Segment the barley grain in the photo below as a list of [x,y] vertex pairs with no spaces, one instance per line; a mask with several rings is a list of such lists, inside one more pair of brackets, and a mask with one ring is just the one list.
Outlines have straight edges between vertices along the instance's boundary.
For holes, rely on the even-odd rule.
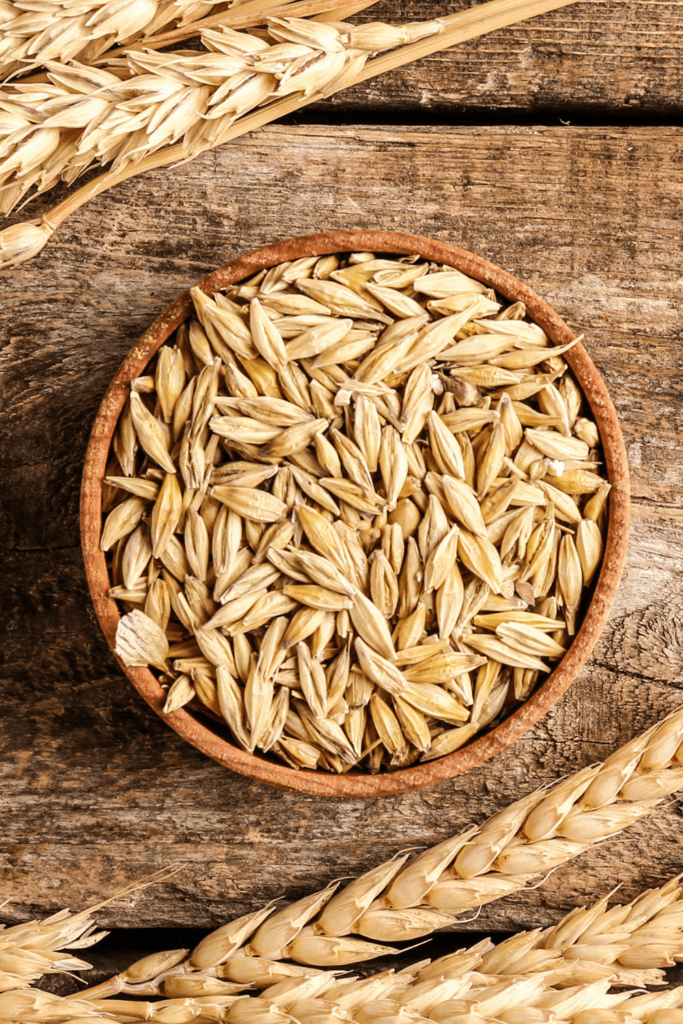
[[[359,761],[369,770],[395,767],[452,752],[500,715],[506,701],[524,699],[564,650],[563,636],[575,630],[584,585],[594,577],[603,551],[600,521],[608,489],[584,439],[572,431],[575,423],[594,441],[573,386],[544,334],[524,320],[524,308],[502,307],[456,272],[422,263],[355,254],[276,266],[212,298],[193,288],[195,314],[160,353],[148,376],[136,379],[114,440],[102,546],[111,552],[113,595],[176,638],[166,707],[183,706],[193,695],[227,720],[240,747],[268,747],[296,768],[320,764],[338,772]],[[522,402],[501,359],[516,352],[528,377]],[[355,333],[374,346],[359,365],[345,345]],[[419,283],[408,303],[397,284]],[[458,300],[458,310],[431,307]],[[490,311],[508,319],[478,319]]]

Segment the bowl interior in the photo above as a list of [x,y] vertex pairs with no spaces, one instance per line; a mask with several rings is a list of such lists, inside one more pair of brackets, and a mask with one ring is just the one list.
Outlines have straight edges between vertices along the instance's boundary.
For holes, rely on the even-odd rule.
[[[185,739],[217,761],[245,775],[285,789],[330,796],[376,796],[422,787],[454,776],[486,760],[510,744],[547,712],[567,689],[589,657],[606,621],[616,593],[626,556],[629,522],[629,478],[625,446],[616,413],[602,378],[580,342],[564,355],[579,383],[599,430],[607,474],[611,486],[607,535],[601,569],[589,607],[567,653],[540,687],[501,723],[457,751],[436,760],[375,775],[351,771],[342,775],[294,769],[244,751],[230,743],[228,730],[184,709],[165,715],[162,710],[166,694],[149,669],[120,666],[149,705]],[[554,345],[564,345],[576,337],[559,315],[522,282],[490,262],[457,247],[418,236],[384,232],[349,231],[313,235],[279,242],[255,251],[208,275],[198,284],[208,296],[265,268],[306,256],[365,251],[384,254],[413,255],[453,267],[491,287],[508,301],[525,303],[528,317],[545,330]],[[96,612],[112,650],[120,614],[116,602],[107,596],[110,583],[104,554],[99,547],[102,518],[102,486],[114,429],[129,393],[129,382],[139,375],[160,346],[189,315],[193,304],[188,291],[175,300],[143,335],[127,357],[107,391],[95,421],[85,461],[81,507],[82,539],[86,570]]]

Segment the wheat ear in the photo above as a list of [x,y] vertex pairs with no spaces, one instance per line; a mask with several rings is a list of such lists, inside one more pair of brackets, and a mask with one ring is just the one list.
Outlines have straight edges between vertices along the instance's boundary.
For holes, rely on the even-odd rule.
[[332,972],[313,978],[283,980],[257,994],[240,994],[239,986],[206,978],[184,979],[184,986],[169,985],[175,994],[156,1002],[93,998],[84,994],[63,998],[29,988],[0,994],[0,1013],[5,1024],[48,1024],[76,1024],[104,1020],[116,1021],[155,1020],[162,1024],[214,1021],[230,1024],[334,1024],[342,1020],[354,1024],[401,1024],[409,1021],[419,1024],[529,1024],[558,1020],[582,1024],[620,1024],[631,1021],[652,1024],[679,1024],[680,1015],[670,1012],[683,1006],[683,988],[655,993],[610,993],[613,979],[607,976],[591,981],[582,980],[581,967],[575,978],[542,969],[522,974],[482,974],[485,960],[499,952],[498,948],[488,949],[486,939],[472,953],[460,952],[430,964],[423,962],[400,972],[387,971],[364,980],[337,979]]
[[[40,921],[33,920],[1,928],[0,937],[0,992],[11,989],[21,989],[28,982],[34,981],[46,974],[90,969],[90,964],[69,954],[69,950],[89,948],[109,933],[98,929],[91,915],[109,903],[173,876],[179,868],[158,871],[141,882],[127,886],[105,899],[75,914],[66,909],[57,912]],[[178,951],[184,956],[188,951]]]
[[[4,193],[0,208],[5,214],[35,185],[34,196],[54,186],[61,179],[70,182],[94,164],[109,164],[112,173],[181,139],[191,155],[202,151],[249,110],[291,94],[318,92],[337,79],[349,64],[357,71],[373,51],[381,51],[443,30],[440,22],[415,23],[400,29],[378,24],[342,32],[335,27],[298,19],[281,19],[268,23],[271,44],[243,33],[207,31],[201,36],[209,51],[185,51],[182,55],[128,50],[124,67],[109,70],[46,62],[47,81],[19,81],[1,97],[0,134],[6,137],[0,149],[0,192]],[[292,57],[282,57],[283,43],[295,43]]]
[[[262,924],[253,915],[223,928],[187,966],[174,965],[179,974],[191,969],[210,969],[239,955],[245,971],[258,969],[257,960],[275,963],[286,958],[305,967],[339,967],[394,952],[387,942],[420,938],[456,921],[454,916],[525,888],[528,883],[646,815],[667,795],[683,787],[683,712],[681,708],[616,751],[606,761],[582,770],[552,786],[522,798],[478,827],[470,829],[407,861],[405,857],[394,858],[364,874],[336,893],[331,887],[272,913],[267,909]],[[633,922],[649,904],[657,908],[659,898],[677,905],[680,895],[677,882],[634,905]],[[673,954],[653,949],[647,967],[661,967]],[[614,957],[623,968],[638,967],[638,962],[620,959],[626,948]],[[555,949],[561,935],[559,931],[549,939]],[[641,946],[647,945],[643,931],[635,941]],[[158,981],[148,978],[152,987],[141,994],[153,992]],[[229,976],[232,981],[243,981],[247,974]]]
[[[112,2],[103,3],[92,0],[90,4],[79,5],[75,11],[68,3],[55,2],[49,5],[49,9],[30,16],[36,5],[29,0],[16,0],[13,4],[14,16],[3,21],[0,42],[0,76],[24,73],[49,60],[69,61],[75,58],[86,64],[97,59],[116,43],[132,43],[145,32],[151,34],[171,23],[183,24],[185,13],[197,7],[196,0],[176,0],[172,4],[165,0],[128,0],[124,3]],[[229,12],[222,12],[229,24],[232,16]]]
[[[239,30],[265,23],[268,18],[282,17],[310,18],[322,22],[330,20],[341,22],[374,5],[378,0],[359,0],[342,4],[337,0],[257,0],[256,5],[246,3],[235,9],[227,21],[225,12],[220,12],[161,33],[150,34],[145,33],[135,41],[135,47],[156,50],[199,35],[206,29],[220,29],[224,26]],[[126,48],[122,47],[107,53],[106,60],[126,54]],[[250,14],[244,14],[244,9],[258,7]]]
[[529,882],[617,833],[649,813],[665,796],[683,787],[683,709],[678,710],[612,754],[605,762],[585,768],[550,787],[525,796],[475,829],[469,829],[405,863],[394,859],[375,868],[334,894],[328,889],[318,912],[300,915],[302,901],[280,911],[256,930],[244,952],[274,960],[286,958],[301,964],[320,967],[340,966],[386,953],[386,942],[416,939],[455,921],[454,916],[525,888]]
[[64,998],[33,989],[0,995],[3,1024],[133,1024],[138,1021],[155,1021],[159,1024],[290,1024],[337,1024],[340,1020],[353,1024],[520,1024],[544,1024],[561,1021],[567,1024],[683,1024],[683,987],[664,992],[628,995],[608,993],[609,981],[558,989],[544,988],[542,976],[504,979],[479,990],[466,978],[442,987],[454,989],[460,996],[445,1001],[433,1000],[429,990],[413,997],[418,1005],[435,1002],[428,1012],[420,1012],[412,1003],[390,998],[370,1000],[352,1014],[331,1000],[319,997],[298,1000],[285,1010],[280,1002],[261,997],[212,995],[147,1002],[129,1000],[79,1001],[69,1005]]
[[[447,841],[408,863],[388,885],[383,895],[354,921],[352,932],[380,941],[386,940],[385,920],[389,929],[394,915],[425,905],[445,914],[457,914],[524,888],[528,881],[569,860],[649,813],[663,797],[683,787],[683,772],[679,752],[683,737],[683,709],[673,712],[659,724],[626,744],[601,764],[585,768],[549,788],[526,796],[484,823],[472,837],[466,834]],[[344,889],[329,905],[344,903]],[[444,857],[451,854],[438,872],[439,850]],[[407,937],[416,939],[421,934],[415,927]],[[324,912],[330,918],[330,906]]]
[[[664,970],[683,958],[683,893],[678,876],[659,888],[646,891],[627,904],[608,906],[611,893],[591,906],[572,910],[554,927],[521,932],[495,945],[488,938],[471,947],[408,969],[419,984],[434,979],[457,977],[472,971],[488,976],[518,977],[544,972],[548,985],[588,984],[609,979],[611,985],[640,987],[664,983]],[[148,956],[98,987],[80,993],[78,997],[98,998],[121,993],[146,997],[171,994],[189,996],[196,992],[198,981],[207,986],[215,979],[266,989],[283,982],[305,985],[305,979],[316,979],[311,986],[336,985],[331,972],[253,957],[247,958],[235,943],[237,922],[213,931],[184,959],[174,950]],[[376,998],[379,988],[385,996],[396,986],[390,982],[393,972],[384,971],[354,985],[355,998]]]
[[[649,812],[664,797],[682,786],[683,708],[623,746],[602,763],[580,771],[550,788],[524,797],[480,826],[444,842],[405,864],[404,858],[394,859],[365,874],[335,895],[331,887],[271,914],[271,907],[226,926],[193,955],[195,968],[213,967],[243,951],[240,958],[274,962],[286,958],[311,966],[340,966],[394,951],[380,942],[400,938],[413,939],[444,925],[454,913],[482,905],[508,893],[523,889],[531,879],[583,852]],[[68,921],[48,922],[50,928],[59,927],[52,944],[77,927],[76,941],[90,925],[88,910]],[[6,931],[6,937],[31,950],[31,936],[39,936],[42,926],[33,924]],[[651,956],[671,957],[666,951],[650,949]],[[147,980],[136,975],[135,981],[152,980],[160,973],[155,969]],[[355,932],[374,942],[346,937]],[[640,945],[657,945],[644,942],[645,933],[639,932]],[[41,938],[41,949],[49,948]]]
[[198,35],[201,28],[221,26],[240,30],[264,24],[268,17],[309,17],[332,13],[338,21],[377,2],[370,0],[361,3],[340,5],[339,0],[247,0],[226,10],[221,0],[213,0],[213,6],[224,8],[209,16],[194,20],[195,9],[207,6],[194,0],[127,0],[126,4],[114,0],[104,3],[93,0],[90,6],[79,5],[76,11],[66,3],[54,2],[42,17],[28,14],[36,8],[30,0],[14,0],[15,15],[3,21],[0,39],[0,77],[26,72],[53,60],[65,63],[74,59],[84,64],[102,63],[125,52],[125,47],[133,45],[157,48]]
[[357,73],[352,65],[321,93],[299,94],[271,102],[239,119],[204,147],[193,152],[183,145],[174,145],[114,172],[107,172],[87,184],[39,219],[14,225],[0,232],[0,268],[13,266],[31,259],[40,252],[51,236],[67,217],[93,198],[110,188],[138,174],[194,157],[200,152],[225,143],[299,109],[319,99],[445,48],[490,32],[567,5],[576,0],[489,0],[474,8],[440,19],[444,27],[440,34],[398,48],[390,53],[370,60]]
[[[683,786],[682,750],[683,708],[623,746],[602,763],[580,771],[550,788],[524,797],[480,826],[444,842],[406,863],[404,858],[393,859],[358,878],[336,895],[331,887],[273,913],[270,906],[225,926],[195,949],[189,963],[196,969],[210,969],[232,958],[274,962],[286,958],[310,966],[338,966],[394,951],[389,947],[346,937],[353,933],[377,940],[418,937],[434,930],[436,914],[441,926],[452,913],[479,906],[507,893],[523,889],[529,880],[611,836],[652,809],[662,798]],[[57,952],[61,945],[89,944],[92,908],[75,916],[58,915],[39,925],[34,922],[5,930],[4,937],[20,950]],[[630,920],[638,921],[647,907],[654,907],[654,919],[667,917],[679,943],[680,893],[677,881],[634,902]],[[678,945],[664,949],[639,926],[634,940],[642,952],[634,959],[627,948],[614,957],[623,967],[658,966],[678,957]],[[546,938],[555,948],[563,934],[586,923],[580,913],[567,920]],[[143,982],[158,978],[160,961],[153,963],[147,980],[138,973],[124,980]],[[610,924],[618,914],[608,911]],[[50,970],[58,961],[48,958]]]
[[[555,1019],[576,1020],[589,999],[593,1009],[627,1008],[635,1020],[647,1020],[650,1014],[679,1005],[680,991],[644,999],[605,994],[609,986],[661,984],[663,972],[652,965],[669,966],[683,957],[683,910],[680,877],[659,888],[646,891],[628,904],[608,907],[608,896],[588,908],[576,908],[553,928],[523,932],[495,945],[488,939],[430,962],[424,960],[401,971],[386,970],[362,980],[337,978],[336,974],[254,959],[253,971],[247,980],[244,959],[234,947],[241,934],[249,933],[255,921],[254,914],[222,927],[205,938],[183,964],[177,963],[179,951],[151,954],[101,986],[61,999],[25,989],[0,998],[0,1013],[12,1018],[61,1021],[107,1013],[107,1019],[128,1019],[137,1005],[146,1020],[183,1020],[186,1013],[210,1005],[230,1021],[265,1012],[268,1005],[304,1024],[312,1010],[332,1012],[332,1019],[371,1020],[381,1007],[385,1014],[392,1006],[400,1019],[408,1007],[426,1020],[448,1020],[457,999],[474,1012],[514,1014],[510,1022],[524,1019],[518,1013],[551,1005]],[[18,938],[21,927],[32,934],[34,944],[53,934],[56,919],[83,920],[95,907],[80,915],[56,914],[42,923],[16,926],[11,933]],[[138,996],[159,995],[167,997],[163,1002],[139,1004],[103,998],[124,992]],[[235,1006],[240,992],[247,983],[263,990],[255,1001]],[[73,938],[73,924],[69,935],[64,934],[65,945]],[[224,961],[208,967],[219,956]]]

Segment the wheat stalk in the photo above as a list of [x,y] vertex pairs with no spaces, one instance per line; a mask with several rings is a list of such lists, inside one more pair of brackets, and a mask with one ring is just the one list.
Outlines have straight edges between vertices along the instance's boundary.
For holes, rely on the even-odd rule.
[[389,53],[367,61],[365,52],[353,61],[331,82],[319,92],[304,92],[271,101],[231,123],[213,137],[192,147],[176,143],[118,170],[107,172],[81,188],[38,220],[17,224],[0,232],[0,267],[12,266],[30,259],[39,253],[57,228],[68,216],[97,195],[137,174],[194,157],[206,150],[222,144],[293,112],[319,99],[440,50],[512,24],[567,5],[576,0],[489,0],[489,2],[455,15],[437,19],[443,24],[443,31],[437,35],[404,45]]

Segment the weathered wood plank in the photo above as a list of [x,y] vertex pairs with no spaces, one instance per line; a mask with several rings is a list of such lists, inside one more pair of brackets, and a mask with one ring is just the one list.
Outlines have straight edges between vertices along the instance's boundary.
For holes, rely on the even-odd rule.
[[[503,806],[520,794],[592,761],[681,703],[683,640],[677,608],[683,594],[681,425],[681,159],[683,131],[675,129],[465,129],[272,127],[171,172],[149,174],[104,196],[72,217],[39,259],[2,276],[0,359],[4,392],[1,511],[6,560],[3,603],[7,638],[0,700],[4,826],[0,847],[0,881],[15,900],[2,911],[7,920],[99,898],[166,865],[186,864],[176,878],[104,909],[97,915],[106,926],[211,926],[275,896],[295,897],[335,877],[355,874],[402,847],[432,843]],[[619,409],[633,467],[634,526],[625,579],[608,629],[582,677],[550,714],[503,755],[465,776],[433,788],[380,801],[335,801],[278,792],[229,773],[187,746],[141,703],[115,665],[91,612],[78,549],[77,490],[89,425],[108,381],[135,338],[169,300],[211,268],[272,239],[341,227],[393,228],[447,239],[492,259],[534,285],[586,338]],[[468,929],[502,929],[548,923],[576,902],[601,895],[622,880],[624,898],[681,870],[680,809],[675,802],[627,834],[556,872],[541,889],[490,906]]]
[[[328,117],[333,109],[347,117],[355,110],[370,107],[386,116],[408,110],[457,120],[464,115],[493,115],[509,111],[564,118],[595,116],[681,115],[683,30],[680,2],[587,0],[463,44],[341,94],[320,107]],[[436,0],[404,0],[398,3],[383,1],[355,19],[398,22],[427,19],[473,6],[470,2],[441,3]]]

